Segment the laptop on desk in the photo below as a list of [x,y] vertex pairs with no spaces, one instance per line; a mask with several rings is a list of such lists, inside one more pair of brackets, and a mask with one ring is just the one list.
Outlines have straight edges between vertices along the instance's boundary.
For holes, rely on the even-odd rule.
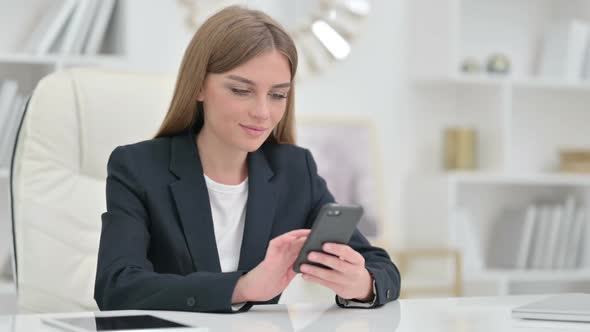
[[590,322],[590,294],[580,293],[574,293],[570,294],[562,294],[550,297],[546,299],[518,307],[512,310],[512,317],[515,318],[543,320],[569,321],[584,322]]

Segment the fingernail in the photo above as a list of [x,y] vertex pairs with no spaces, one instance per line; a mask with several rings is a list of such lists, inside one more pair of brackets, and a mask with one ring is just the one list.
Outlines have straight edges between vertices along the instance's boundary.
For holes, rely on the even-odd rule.
[[324,250],[328,251],[332,249],[332,246],[328,244],[325,244],[323,248],[324,248]]
[[317,258],[317,254],[314,253],[310,253],[308,256],[308,259],[312,260],[316,260],[318,257]]

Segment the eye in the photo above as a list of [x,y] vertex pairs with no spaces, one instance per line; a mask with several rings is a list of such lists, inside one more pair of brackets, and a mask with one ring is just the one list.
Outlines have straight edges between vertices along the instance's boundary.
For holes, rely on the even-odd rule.
[[230,88],[233,94],[237,95],[242,96],[248,95],[250,92],[251,91],[247,90],[236,88]]
[[270,93],[270,96],[274,99],[278,100],[282,100],[287,98],[287,95],[282,93]]

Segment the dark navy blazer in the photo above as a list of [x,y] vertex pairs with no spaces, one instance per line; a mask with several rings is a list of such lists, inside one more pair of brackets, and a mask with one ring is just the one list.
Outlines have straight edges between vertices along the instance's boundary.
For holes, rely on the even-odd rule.
[[[244,231],[237,272],[221,273],[208,194],[193,129],[176,136],[159,138],[115,148],[109,159],[106,186],[107,212],[102,215],[102,225],[94,297],[101,310],[137,309],[172,310],[214,312],[232,312],[231,301],[234,288],[240,276],[257,266],[264,259],[269,240],[291,230],[310,228],[321,206],[334,200],[323,179],[318,175],[315,163],[309,151],[293,145],[266,143],[258,150],[248,154],[249,187]],[[375,307],[398,298],[400,286],[400,274],[384,250],[371,246],[362,234],[357,230],[348,244],[364,256],[367,268],[375,278],[377,295]],[[278,303],[279,296],[265,303]],[[252,307],[250,302],[242,310]]]

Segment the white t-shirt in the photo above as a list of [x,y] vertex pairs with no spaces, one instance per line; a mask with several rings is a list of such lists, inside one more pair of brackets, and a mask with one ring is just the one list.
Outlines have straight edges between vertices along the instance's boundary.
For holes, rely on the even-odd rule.
[[205,175],[205,179],[210,201],[215,236],[221,268],[221,272],[237,272],[244,229],[246,213],[246,204],[248,196],[248,179],[237,185],[228,185],[217,183]]

